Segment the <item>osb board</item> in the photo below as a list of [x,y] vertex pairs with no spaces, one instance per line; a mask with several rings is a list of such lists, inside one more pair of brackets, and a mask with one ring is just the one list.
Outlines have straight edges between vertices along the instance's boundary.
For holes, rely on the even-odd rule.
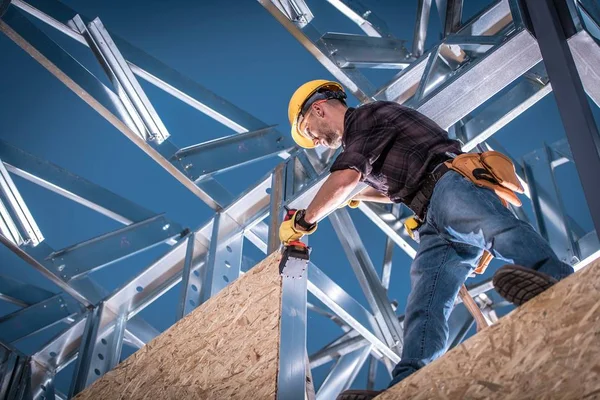
[[442,357],[377,397],[377,400],[434,399],[585,399],[600,398],[600,260],[561,282],[503,318],[496,324],[483,330]]
[[130,399],[249,399],[275,399],[278,361],[281,286],[278,268],[280,253],[276,252],[217,295],[188,315],[75,397],[77,400]]

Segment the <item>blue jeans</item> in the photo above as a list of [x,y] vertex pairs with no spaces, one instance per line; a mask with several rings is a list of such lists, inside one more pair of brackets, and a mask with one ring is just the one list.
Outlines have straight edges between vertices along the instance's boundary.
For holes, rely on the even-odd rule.
[[478,187],[456,172],[450,171],[444,175],[436,185],[430,201],[425,223],[419,228],[420,246],[411,268],[411,289],[406,308],[404,324],[404,344],[401,361],[394,369],[391,386],[399,382],[420,368],[439,357],[446,351],[449,333],[448,320],[460,288],[475,267],[485,248],[496,257],[510,263],[539,270],[559,280],[573,273],[573,268],[559,260],[549,245],[529,224],[518,219],[503,205],[493,191]]

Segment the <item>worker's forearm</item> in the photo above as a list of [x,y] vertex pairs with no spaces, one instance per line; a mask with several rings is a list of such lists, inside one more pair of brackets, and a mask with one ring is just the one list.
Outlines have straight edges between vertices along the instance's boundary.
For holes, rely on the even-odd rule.
[[357,200],[369,202],[386,203],[392,203],[389,197],[381,193],[370,187],[369,187],[359,193],[353,197],[353,200]]
[[342,203],[351,193],[359,182],[360,174],[352,170],[344,170],[332,173],[320,189],[306,211],[304,219],[309,223],[317,222]]

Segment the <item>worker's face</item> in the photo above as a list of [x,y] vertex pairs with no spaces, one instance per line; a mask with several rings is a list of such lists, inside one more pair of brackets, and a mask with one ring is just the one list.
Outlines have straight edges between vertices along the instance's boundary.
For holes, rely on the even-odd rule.
[[315,102],[299,123],[299,129],[302,134],[309,139],[312,140],[315,145],[320,145],[335,149],[339,148],[341,145],[342,132],[336,128],[327,114],[328,109],[322,105],[326,100]]

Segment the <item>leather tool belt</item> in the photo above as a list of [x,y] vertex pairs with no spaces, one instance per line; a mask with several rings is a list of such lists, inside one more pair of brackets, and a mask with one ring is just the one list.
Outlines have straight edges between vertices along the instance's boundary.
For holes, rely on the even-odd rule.
[[417,218],[420,222],[424,221],[428,205],[435,186],[442,176],[450,170],[445,163],[441,163],[429,174],[422,184],[419,191],[413,198],[408,206],[414,213]]
[[[436,167],[423,183],[420,190],[413,199],[409,207],[414,213],[419,224],[406,230],[411,234],[417,235],[419,226],[423,223],[435,185],[445,173],[451,170],[458,172],[478,186],[493,190],[505,206],[509,204],[520,207],[522,203],[515,193],[525,193],[516,173],[514,165],[508,157],[496,151],[488,151],[483,153],[466,153],[457,156]],[[490,252],[484,251],[474,272],[482,275],[493,258]]]

